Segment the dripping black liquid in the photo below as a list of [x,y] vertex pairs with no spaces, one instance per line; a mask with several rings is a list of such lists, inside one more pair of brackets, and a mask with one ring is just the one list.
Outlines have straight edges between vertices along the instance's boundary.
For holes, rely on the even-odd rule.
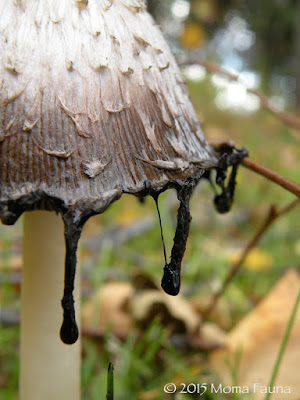
[[[79,333],[76,321],[73,294],[77,259],[76,255],[78,244],[84,224],[91,216],[104,212],[110,202],[99,211],[88,207],[83,211],[73,207],[66,207],[60,199],[47,196],[44,192],[38,191],[29,195],[24,196],[16,200],[11,200],[4,202],[0,202],[0,217],[3,223],[9,225],[14,224],[23,212],[38,209],[44,209],[61,213],[65,227],[66,256],[65,263],[65,281],[63,298],[61,302],[63,309],[63,321],[60,332],[61,340],[67,344],[72,344],[77,341]],[[197,177],[191,178],[184,182],[171,182],[164,187],[156,189],[152,189],[150,180],[145,182],[145,189],[140,194],[141,198],[147,195],[152,196],[155,200],[158,213],[162,240],[163,236],[162,224],[158,207],[158,194],[171,187],[175,188],[180,205],[177,212],[177,223],[171,255],[168,263],[164,243],[163,244],[165,263],[161,285],[165,292],[174,296],[178,294],[180,289],[180,274],[182,261],[186,247],[191,219],[189,208],[190,197],[194,188],[202,177],[211,181],[211,171],[200,170]],[[216,169],[217,173],[216,182],[221,189],[221,194],[216,194],[214,202],[217,210],[222,213],[229,211],[233,200],[237,170],[239,164],[243,158],[248,155],[245,149],[238,150],[231,146],[225,145],[217,150],[219,163]],[[227,184],[225,184],[226,172],[230,166],[232,169]]]

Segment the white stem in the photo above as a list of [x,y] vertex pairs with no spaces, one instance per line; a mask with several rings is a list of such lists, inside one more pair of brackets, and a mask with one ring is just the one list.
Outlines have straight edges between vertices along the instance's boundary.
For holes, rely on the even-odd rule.
[[[25,212],[24,219],[24,262],[22,279],[21,314],[20,400],[64,400],[69,399],[80,400],[80,365],[81,354],[80,338],[74,345],[66,345],[60,340],[59,333],[62,321],[63,312],[60,301],[63,295],[65,252],[64,229],[62,219],[53,212],[43,211]],[[80,290],[79,285],[79,271],[77,271],[74,295],[75,299],[77,323],[79,321]]]

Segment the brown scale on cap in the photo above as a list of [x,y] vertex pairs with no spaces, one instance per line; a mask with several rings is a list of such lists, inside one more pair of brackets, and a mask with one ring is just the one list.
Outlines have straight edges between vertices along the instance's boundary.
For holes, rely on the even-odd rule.
[[180,204],[177,229],[170,263],[165,268],[163,288],[172,294],[179,291],[179,272],[188,233],[189,220],[188,201],[192,189],[206,171],[217,166],[218,160],[212,148],[207,144],[198,122],[184,82],[173,56],[160,31],[148,13],[142,0],[21,0],[17,2],[2,0],[0,8],[0,217],[5,224],[13,224],[25,210],[50,209],[61,213],[65,223],[65,234],[67,250],[65,291],[63,301],[65,320],[62,327],[61,337],[67,344],[76,341],[78,333],[76,325],[72,294],[74,283],[77,244],[83,224],[90,216],[101,213],[124,193],[131,193],[142,197],[148,194],[155,196],[170,187],[176,188]]

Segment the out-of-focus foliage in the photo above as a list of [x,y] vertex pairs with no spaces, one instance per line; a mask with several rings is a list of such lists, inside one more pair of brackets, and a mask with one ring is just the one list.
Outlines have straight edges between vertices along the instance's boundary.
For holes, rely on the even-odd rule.
[[[289,106],[299,106],[300,100],[300,70],[299,66],[300,54],[300,3],[294,0],[165,0],[148,0],[150,10],[168,37],[175,50],[184,52],[186,56],[191,56],[190,50],[198,50],[192,56],[197,57],[211,58],[219,64],[224,64],[239,71],[253,69],[259,72],[262,86],[267,93],[280,92],[289,97],[285,104]],[[240,62],[224,60],[225,40],[231,30],[234,36],[231,43],[232,49],[236,48]],[[252,34],[252,43],[248,43],[249,39],[245,35],[243,29]],[[224,36],[223,44],[215,44]],[[235,46],[238,40],[240,46]]]
[[198,47],[201,46],[206,36],[205,30],[204,29],[201,24],[200,24],[195,21],[190,21],[186,22],[185,27],[180,38],[180,41],[181,45],[189,49],[193,49]]
[[245,16],[251,27],[256,34],[257,42],[256,51],[258,51],[257,58],[261,59],[263,65],[270,70],[275,66],[286,67],[290,65],[294,56],[299,56],[295,54],[296,48],[297,34],[299,34],[299,20],[297,12],[300,7],[297,1],[293,0],[270,1],[248,0],[244,2],[242,11],[245,11]]

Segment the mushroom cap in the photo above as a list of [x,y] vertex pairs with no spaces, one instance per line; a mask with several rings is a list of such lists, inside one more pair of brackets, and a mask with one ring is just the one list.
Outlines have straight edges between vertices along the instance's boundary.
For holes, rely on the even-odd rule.
[[149,192],[149,187],[159,192],[177,184],[182,185],[192,177],[200,178],[205,170],[216,166],[217,161],[205,139],[188,95],[186,85],[159,28],[148,13],[142,0],[2,0],[0,6],[0,215],[3,223],[12,223],[23,211],[35,208],[74,209],[98,214],[125,192],[143,196]]

